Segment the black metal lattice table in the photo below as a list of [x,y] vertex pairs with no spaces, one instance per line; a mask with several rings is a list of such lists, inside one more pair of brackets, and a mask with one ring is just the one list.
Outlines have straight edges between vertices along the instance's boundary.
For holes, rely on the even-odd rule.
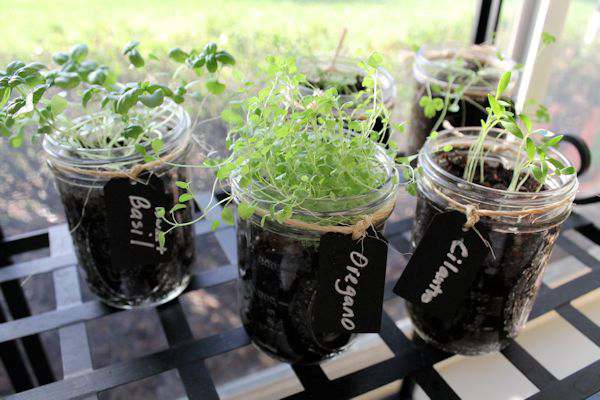
[[[1,244],[0,253],[5,258],[29,251],[50,247],[50,257],[0,267],[0,285],[18,284],[19,279],[42,273],[52,273],[56,300],[56,309],[36,315],[20,315],[0,320],[0,355],[6,363],[11,362],[10,349],[19,339],[25,348],[39,355],[37,335],[48,330],[58,330],[63,378],[57,381],[37,376],[38,386],[9,395],[6,399],[29,399],[52,400],[77,398],[96,399],[99,392],[176,369],[189,399],[219,399],[218,393],[204,360],[249,345],[250,341],[242,327],[198,339],[194,337],[179,300],[157,307],[156,311],[168,342],[168,348],[144,356],[94,369],[92,363],[85,322],[113,313],[125,311],[110,308],[96,300],[82,301],[76,262],[65,225],[5,239]],[[371,391],[398,380],[404,380],[401,398],[416,382],[431,399],[460,399],[458,395],[432,366],[450,355],[410,340],[384,310],[380,337],[393,353],[392,357],[352,373],[330,380],[319,365],[292,367],[304,390],[287,397],[291,399],[348,399]],[[600,287],[600,262],[573,240],[561,235],[557,245],[591,269],[588,273],[555,288],[543,285],[531,315],[532,319],[554,310],[596,345],[600,347],[600,327],[571,305],[571,301]],[[600,360],[560,380],[554,376],[514,340],[502,353],[538,390],[530,399],[575,399],[600,398]],[[233,227],[225,227],[214,232],[210,228],[211,222],[220,215],[215,209],[208,219],[194,226],[196,235],[213,235],[230,263],[211,270],[196,273],[186,291],[191,291],[225,284],[237,278],[235,232]],[[600,228],[575,212],[563,227],[563,232],[575,230],[600,246]],[[388,223],[386,234],[391,244],[401,252],[408,252],[407,232],[412,222],[409,218]],[[394,299],[391,282],[386,285],[385,302]],[[4,365],[18,377],[18,366]],[[202,205],[208,198],[205,194],[198,199]],[[4,291],[8,303],[10,296]]]

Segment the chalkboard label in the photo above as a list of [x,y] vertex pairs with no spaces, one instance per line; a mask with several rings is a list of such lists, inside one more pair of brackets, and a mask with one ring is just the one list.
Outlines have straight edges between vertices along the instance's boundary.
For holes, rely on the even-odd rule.
[[466,220],[465,214],[458,211],[451,211],[437,215],[432,221],[395,286],[394,293],[424,310],[428,313],[442,319],[451,318],[467,295],[484,259],[489,254],[489,249],[479,233],[485,238],[484,228],[478,223],[475,227],[479,234],[474,229],[462,230]]
[[347,333],[358,333],[379,332],[381,319],[387,257],[387,243],[382,235],[375,233],[371,228],[363,240],[353,240],[351,236],[337,233],[328,233],[321,237],[319,251],[319,263],[317,292],[313,312],[313,328],[316,332]]
[[137,265],[155,265],[160,261],[168,259],[169,248],[159,245],[157,232],[163,229],[161,220],[155,216],[155,207],[163,207],[169,210],[173,201],[165,191],[163,181],[156,176],[147,173],[139,176],[138,181],[134,181],[127,178],[115,178],[110,180],[105,184],[104,189],[111,254],[111,260],[113,267]]

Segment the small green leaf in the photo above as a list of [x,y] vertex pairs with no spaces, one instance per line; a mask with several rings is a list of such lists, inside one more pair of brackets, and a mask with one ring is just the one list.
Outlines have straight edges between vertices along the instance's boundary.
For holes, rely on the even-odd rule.
[[152,93],[139,96],[139,101],[141,102],[148,107],[153,108],[160,106],[163,102],[165,97],[164,93],[161,89],[157,89],[159,90],[156,90]]
[[212,73],[216,72],[216,71],[218,67],[217,61],[214,54],[210,54],[206,56],[206,67],[208,71]]
[[144,128],[141,125],[135,124],[126,127],[123,132],[123,136],[126,138],[136,138],[141,134],[144,132]]
[[453,148],[454,147],[450,144],[446,144],[448,145],[444,145],[443,148],[442,148],[444,152],[450,152]]
[[11,89],[7,87],[3,89],[0,89],[0,109],[7,103],[10,98],[11,93]]
[[568,166],[570,167],[566,167],[562,169],[561,170],[561,174],[568,175],[575,174],[576,172],[575,168],[572,166]]
[[106,70],[102,68],[92,71],[89,75],[88,73],[87,79],[89,83],[99,85],[104,85],[108,77],[108,74]]
[[165,237],[165,233],[161,231],[159,231],[158,236],[159,246],[164,248],[166,240]]
[[205,55],[201,55],[195,59],[192,64],[192,68],[197,69],[198,69],[205,65],[206,58]]
[[188,182],[180,181],[176,181],[176,186],[182,189],[186,189],[185,190],[189,189],[190,183]]
[[23,137],[20,133],[10,137],[9,141],[9,145],[14,148],[19,148],[22,146],[23,142]]
[[501,97],[504,92],[507,88],[510,82],[511,78],[511,72],[509,71],[505,71],[507,72],[504,72],[499,81],[496,93],[496,98],[497,98]]
[[77,73],[71,72],[61,72],[54,80],[54,84],[59,87],[66,90],[75,88],[81,82],[81,78]]
[[140,42],[138,41],[132,41],[125,45],[125,46],[123,50],[123,54],[126,55],[138,46],[139,46]]
[[242,116],[238,113],[231,109],[227,108],[222,111],[221,115],[221,119],[225,122],[231,125],[236,126],[242,125],[243,121],[243,120]]
[[145,65],[145,61],[140,53],[137,49],[134,49],[127,54],[129,60],[131,64],[137,68],[141,68]]
[[211,229],[212,231],[216,231],[220,225],[221,220],[214,220],[211,224]]
[[234,225],[234,213],[232,208],[230,207],[226,207],[222,209],[221,217],[223,221],[224,222],[229,225]]
[[86,89],[83,94],[82,97],[82,106],[85,108],[91,99],[95,91],[95,88],[91,87],[87,89]]
[[532,123],[530,119],[527,115],[523,114],[520,114],[519,117],[524,124],[526,128],[528,133],[531,133],[532,129]]
[[488,94],[488,100],[494,114],[499,115],[500,115],[504,112],[503,111],[501,107],[498,103],[495,97],[494,97],[490,94]]
[[557,146],[562,139],[563,139],[564,135],[557,135],[545,141],[545,144],[549,147]]
[[129,109],[133,107],[137,103],[138,99],[137,93],[133,90],[129,90],[119,96],[116,102],[115,107],[115,111],[119,114],[124,115],[128,113]]
[[216,80],[210,80],[206,82],[207,89],[213,94],[218,95],[224,92],[226,86]]
[[52,57],[53,60],[56,64],[61,65],[65,64],[69,59],[69,55],[63,52],[58,52],[60,53],[55,53]]
[[501,121],[502,125],[505,129],[516,137],[520,139],[524,137],[522,132],[520,128],[514,123],[509,121]]
[[45,93],[47,89],[48,88],[44,85],[39,85],[41,86],[36,87],[32,93],[32,102],[34,105],[37,104]]
[[180,63],[184,63],[188,57],[188,53],[177,47],[178,48],[174,48],[169,51],[168,56],[170,58],[176,62]]
[[227,163],[220,167],[216,174],[217,179],[219,180],[223,180],[227,179],[235,167],[232,163]]
[[218,51],[215,56],[217,61],[224,65],[233,65],[235,64],[235,60],[233,56],[229,53],[226,51]]
[[542,32],[542,42],[546,45],[548,45],[556,42],[556,37],[553,35],[547,32]]
[[213,54],[216,52],[217,48],[217,44],[213,42],[208,42],[204,47],[202,52],[205,54],[210,55],[208,54]]
[[170,213],[174,213],[179,210],[187,208],[187,206],[186,204],[178,203],[179,204],[175,204],[170,210]]
[[371,66],[376,68],[377,67],[383,62],[383,57],[378,53],[372,53],[367,60],[367,64],[368,64]]
[[155,210],[155,214],[157,218],[163,218],[165,215],[165,211],[164,207],[156,207]]
[[155,139],[151,142],[151,146],[154,152],[158,155],[162,149],[164,144],[162,140],[160,139]]
[[54,116],[56,116],[60,114],[67,108],[68,104],[67,100],[63,97],[59,95],[54,95],[51,99],[49,104],[51,111]]
[[255,207],[247,203],[241,202],[238,206],[238,214],[241,219],[246,220],[251,217],[254,213],[255,211]]
[[181,195],[180,195],[178,199],[179,203],[184,203],[193,199],[193,197],[194,197],[192,193],[185,193]]
[[83,44],[78,44],[73,47],[70,52],[70,59],[74,61],[79,63],[84,60],[87,56],[88,52],[88,48],[87,45]]
[[365,76],[362,81],[362,85],[367,88],[373,88],[375,83],[375,82],[372,76]]
[[526,153],[529,160],[531,161],[535,160],[536,148],[534,141],[530,138],[528,137],[526,141]]
[[135,149],[138,154],[145,156],[147,153],[145,147],[139,144],[135,144]]
[[7,128],[5,124],[0,123],[0,136],[7,137],[8,137],[11,135],[11,131]]
[[541,168],[538,166],[534,166],[532,169],[532,173],[535,179],[538,183],[543,183],[545,179],[543,178],[545,178]]

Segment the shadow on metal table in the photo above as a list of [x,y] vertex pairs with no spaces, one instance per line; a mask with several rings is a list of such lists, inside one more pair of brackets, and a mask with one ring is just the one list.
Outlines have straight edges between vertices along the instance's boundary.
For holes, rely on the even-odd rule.
[[[180,299],[155,308],[168,343],[167,348],[147,355],[93,369],[85,323],[113,313],[128,312],[107,307],[97,300],[83,301],[79,281],[79,276],[68,230],[64,225],[5,239],[1,242],[0,286],[10,313],[9,319],[0,308],[0,355],[16,392],[5,399],[98,399],[98,393],[176,369],[188,399],[348,399],[352,398],[451,399],[600,399],[600,229],[592,222],[574,212],[563,228],[557,247],[565,256],[549,265],[540,292],[529,321],[517,339],[501,352],[475,357],[454,356],[428,347],[413,337],[409,321],[405,318],[398,319],[393,310],[403,305],[391,290],[405,263],[405,257],[399,262],[389,262],[382,327],[380,334],[362,335],[348,351],[319,365],[302,367],[280,364],[217,387],[204,361],[249,345],[250,341],[241,326],[202,338],[195,338]],[[207,271],[197,271],[187,292],[226,284],[236,279],[235,227],[223,227],[214,232],[210,228],[212,220],[220,215],[219,210],[214,210],[207,220],[195,225],[196,236],[212,235],[226,256],[229,263]],[[42,273],[52,273],[56,300],[56,309],[31,316],[18,279]],[[410,252],[409,231],[412,220],[397,213],[385,230],[396,254]],[[49,330],[58,330],[63,379],[55,380],[38,334]],[[50,248],[50,256],[11,265],[10,256],[43,248]],[[198,199],[204,204],[207,194]]]

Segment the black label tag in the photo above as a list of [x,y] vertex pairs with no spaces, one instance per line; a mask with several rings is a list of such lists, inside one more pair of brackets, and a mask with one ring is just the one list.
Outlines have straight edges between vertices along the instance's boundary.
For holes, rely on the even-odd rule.
[[[395,286],[394,293],[422,308],[427,312],[439,318],[447,318],[453,316],[468,292],[484,259],[487,255],[489,250],[484,241],[473,228],[463,232],[463,227],[466,221],[465,214],[458,211],[451,211],[437,215],[432,221],[413,254],[401,276]],[[476,225],[476,229],[483,235],[482,227]]]
[[337,233],[327,233],[321,237],[319,251],[319,261],[318,282],[313,319],[313,329],[318,332],[331,332],[358,333],[379,332],[380,328],[387,257],[387,243],[381,234],[377,234],[370,228],[363,240],[353,240],[351,236]]
[[111,252],[111,262],[114,267],[123,266],[157,264],[157,262],[168,258],[168,248],[160,246],[158,240],[157,230],[161,229],[161,220],[155,216],[155,207],[163,207],[168,210],[171,206],[173,201],[165,191],[164,185],[161,179],[154,175],[149,176],[146,172],[138,178],[138,182],[125,178],[118,178],[112,179],[105,184],[104,189],[108,228],[110,234],[109,241]]

